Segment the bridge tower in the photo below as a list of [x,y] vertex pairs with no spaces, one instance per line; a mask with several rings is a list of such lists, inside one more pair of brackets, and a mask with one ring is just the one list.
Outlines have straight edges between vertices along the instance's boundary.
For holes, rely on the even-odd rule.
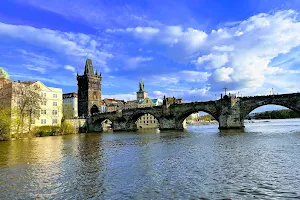
[[144,83],[142,79],[142,77],[140,78],[139,87],[139,91],[136,92],[137,96],[137,100],[140,101],[138,100],[142,100],[148,97],[148,94],[145,90]]
[[91,59],[86,59],[84,74],[79,76],[77,72],[78,92],[78,116],[81,117],[86,117],[98,112],[99,112],[101,105],[101,84],[102,78],[101,74],[102,73],[98,74],[97,69],[95,73]]

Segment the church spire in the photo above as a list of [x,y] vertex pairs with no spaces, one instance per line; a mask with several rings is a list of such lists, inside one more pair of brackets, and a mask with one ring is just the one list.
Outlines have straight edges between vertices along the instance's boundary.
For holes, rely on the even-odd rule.
[[94,75],[94,71],[92,63],[92,60],[88,58],[87,57],[86,61],[84,74],[87,75]]

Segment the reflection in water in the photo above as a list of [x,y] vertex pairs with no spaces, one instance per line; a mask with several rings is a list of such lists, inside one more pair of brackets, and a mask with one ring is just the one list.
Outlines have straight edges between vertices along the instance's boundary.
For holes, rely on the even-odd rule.
[[222,136],[228,136],[241,135],[247,133],[244,128],[243,129],[239,129],[223,130],[219,130],[219,135]]
[[146,130],[132,133],[118,133],[86,134],[41,138],[0,143],[0,191],[2,199],[49,199],[162,199],[198,199],[202,198],[213,199],[229,198],[234,199],[275,199],[300,198],[300,182],[299,158],[300,150],[300,120],[273,120],[267,123],[259,122],[247,124],[244,130],[219,131],[217,125],[189,126],[187,132]]
[[103,197],[103,191],[104,193],[103,184],[105,171],[105,167],[103,161],[103,153],[104,153],[102,145],[102,134],[97,135],[93,134],[81,134],[78,146],[79,156],[80,159],[78,165],[78,169],[76,172],[76,181],[74,184],[74,189],[81,191],[81,194],[77,197],[81,199],[86,198],[96,198]]

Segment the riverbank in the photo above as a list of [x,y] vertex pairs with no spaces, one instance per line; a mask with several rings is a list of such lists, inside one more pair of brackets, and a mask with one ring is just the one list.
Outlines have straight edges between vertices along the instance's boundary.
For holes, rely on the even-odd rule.
[[36,137],[40,137],[55,136],[68,135],[78,133],[78,127],[72,123],[69,122],[69,121],[65,121],[61,123],[60,126],[40,126],[34,127],[29,131],[21,133],[8,133],[0,135],[0,141],[18,140],[23,139],[27,139]]
[[206,125],[215,124],[219,123],[215,120],[211,121],[188,121],[187,120],[186,125]]

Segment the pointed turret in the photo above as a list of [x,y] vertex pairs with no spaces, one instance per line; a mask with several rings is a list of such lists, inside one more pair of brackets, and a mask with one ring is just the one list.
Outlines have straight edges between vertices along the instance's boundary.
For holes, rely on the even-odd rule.
[[90,59],[86,59],[85,69],[84,74],[87,75],[94,75],[94,71],[92,63],[92,60]]

